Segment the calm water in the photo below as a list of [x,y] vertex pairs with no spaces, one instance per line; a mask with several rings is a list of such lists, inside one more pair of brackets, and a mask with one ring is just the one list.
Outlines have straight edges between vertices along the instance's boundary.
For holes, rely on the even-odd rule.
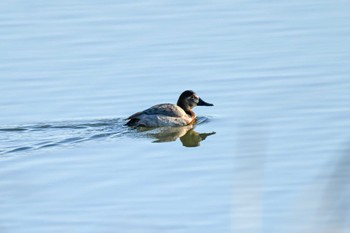
[[[301,0],[293,1],[183,1],[167,2],[151,0],[138,2],[124,1],[1,1],[0,9],[0,232],[153,232],[267,232],[350,232],[350,187],[348,180],[350,173],[350,91],[350,3],[346,1]],[[175,102],[182,90],[193,89],[206,101],[214,103],[215,107],[198,107],[199,122],[194,129],[139,131],[125,127],[125,117],[158,103]]]

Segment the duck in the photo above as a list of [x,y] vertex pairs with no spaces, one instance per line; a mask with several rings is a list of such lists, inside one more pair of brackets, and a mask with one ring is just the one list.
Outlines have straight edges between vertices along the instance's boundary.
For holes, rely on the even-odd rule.
[[158,104],[140,112],[138,112],[128,117],[126,125],[133,127],[146,127],[150,128],[159,127],[178,127],[183,126],[192,125],[196,123],[196,115],[192,109],[197,106],[215,106],[212,104],[206,102],[199,97],[193,90],[187,90],[182,92],[178,99],[177,104],[166,103],[162,104]]

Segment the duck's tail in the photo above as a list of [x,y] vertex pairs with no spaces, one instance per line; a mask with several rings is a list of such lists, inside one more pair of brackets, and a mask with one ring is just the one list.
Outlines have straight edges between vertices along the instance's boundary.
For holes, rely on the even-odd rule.
[[137,126],[139,121],[139,119],[135,118],[131,118],[133,119],[128,119],[128,122],[124,125],[132,127],[133,126]]

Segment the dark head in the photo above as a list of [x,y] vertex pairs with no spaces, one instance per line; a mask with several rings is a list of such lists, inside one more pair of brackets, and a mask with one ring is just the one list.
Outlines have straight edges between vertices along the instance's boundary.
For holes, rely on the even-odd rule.
[[177,105],[179,106],[187,112],[190,112],[192,108],[196,107],[197,106],[213,106],[213,104],[208,103],[202,100],[194,91],[190,90],[185,90],[180,96],[178,100]]

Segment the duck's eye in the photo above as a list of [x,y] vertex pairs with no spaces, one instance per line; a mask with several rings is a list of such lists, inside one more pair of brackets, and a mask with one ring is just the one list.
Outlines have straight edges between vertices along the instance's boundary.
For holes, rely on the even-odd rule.
[[195,102],[198,102],[199,98],[198,96],[193,95],[193,97],[192,95],[190,99]]

